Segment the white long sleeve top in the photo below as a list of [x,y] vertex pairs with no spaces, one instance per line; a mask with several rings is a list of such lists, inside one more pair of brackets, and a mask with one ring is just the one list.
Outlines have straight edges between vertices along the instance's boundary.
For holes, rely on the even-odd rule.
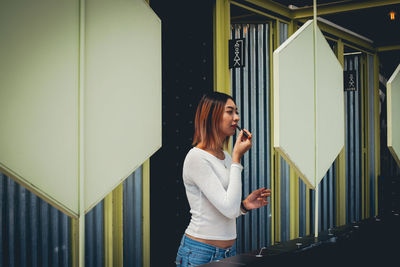
[[236,218],[241,214],[240,207],[242,186],[241,179],[242,165],[237,163],[232,163],[232,157],[224,151],[225,159],[221,160],[204,150],[194,147],[188,153],[185,159],[183,167],[183,179],[190,207],[191,219],[185,233],[198,238],[213,240],[231,240],[236,238]]

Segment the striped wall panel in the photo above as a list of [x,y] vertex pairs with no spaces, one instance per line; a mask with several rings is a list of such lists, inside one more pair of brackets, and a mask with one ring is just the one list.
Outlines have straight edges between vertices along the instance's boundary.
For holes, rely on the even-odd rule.
[[71,266],[70,247],[71,249],[70,236],[70,220],[67,216],[51,206],[21,186],[5,175],[0,173],[0,205],[1,209],[0,218],[0,266],[36,266],[40,267],[55,266]]
[[[246,47],[245,68],[232,70],[232,93],[240,112],[242,126],[250,130],[255,135],[253,147],[250,153],[245,155],[243,162],[245,168],[244,172],[243,197],[247,196],[252,190],[265,185],[269,187],[271,183],[271,179],[270,136],[271,131],[270,104],[269,38],[270,24],[236,24],[232,26],[231,38],[245,38]],[[275,195],[279,202],[279,210],[275,211],[275,216],[279,216],[279,235],[271,241],[271,213],[269,205],[266,212],[261,210],[242,217],[238,219],[238,251],[243,252],[253,250],[270,244],[274,241],[285,241],[291,239],[293,228],[297,236],[303,236],[314,233],[315,205],[315,198],[319,199],[319,231],[325,231],[336,226],[336,196],[337,192],[336,171],[336,163],[332,164],[319,186],[319,195],[315,196],[315,191],[308,189],[300,179],[295,183],[290,184],[290,166],[280,157],[279,170],[276,170],[277,176],[275,181],[277,185]],[[368,74],[368,105],[365,110],[369,115],[368,129],[362,129],[362,104],[361,93],[363,80],[360,55],[345,56],[344,70],[356,70],[358,91],[352,92],[345,92],[345,126],[346,166],[346,223],[362,220],[362,207],[368,200],[370,213],[374,215],[375,199],[375,158],[374,113],[374,100],[373,59],[370,55],[367,68]],[[367,187],[363,186],[362,166],[362,140],[363,132],[367,138],[365,146],[368,146],[368,172]],[[279,21],[279,44],[283,43],[288,37],[288,25]],[[297,201],[290,202],[292,185],[296,186]],[[370,193],[363,203],[363,197],[367,189]],[[290,218],[295,215],[299,218]],[[296,211],[291,214],[291,209]]]
[[105,259],[104,256],[104,200],[99,203],[86,214],[85,221],[85,266],[89,267],[104,266]]
[[[53,266],[64,267],[73,266],[71,250],[72,246],[71,227],[71,219],[67,216],[0,172],[0,205],[1,209],[0,216],[0,266],[22,266],[42,267]],[[140,168],[127,178],[124,183],[123,232],[124,236],[124,266],[142,266],[142,172]],[[85,266],[90,267],[104,266],[105,262],[104,255],[104,200],[86,214],[85,223]]]
[[140,167],[125,180],[123,187],[123,245],[124,249],[123,254],[123,258],[124,266],[143,266],[143,259],[142,255],[143,251],[142,244],[142,229],[143,231],[142,222],[142,167]]
[[[336,163],[333,163],[322,180],[318,186],[319,187],[318,202],[319,200],[318,219],[318,226],[319,232],[328,230],[336,226],[336,170]],[[310,225],[309,234],[315,234],[315,195],[315,190],[305,189],[310,191]]]
[[357,91],[345,91],[345,127],[346,165],[346,178],[347,182],[346,201],[347,210],[346,217],[346,223],[350,223],[361,220],[362,171],[362,131],[361,126],[362,116],[361,91],[362,93],[361,80],[361,74],[362,70],[360,64],[360,56],[348,55],[350,56],[345,56],[344,65],[344,70],[356,70],[356,77]]
[[[259,24],[255,25],[237,24],[232,27],[232,37],[239,38],[245,38],[246,48],[245,67],[241,69],[236,69],[232,70],[232,95],[239,110],[241,119],[239,123],[245,128],[252,132],[254,136],[252,149],[246,153],[242,162],[244,166],[243,179],[243,197],[245,197],[254,190],[263,187],[270,188],[271,182],[271,165],[270,153],[271,149],[270,138],[271,131],[270,120],[270,83],[269,30],[270,32],[269,24]],[[237,243],[238,251],[241,252],[252,250],[271,244],[271,206],[267,206],[243,216],[238,219],[238,239]]]
[[306,194],[306,190],[309,190],[306,185],[302,180],[303,179],[298,178],[299,186],[299,197],[298,201],[299,205],[299,236],[306,236],[307,234],[307,222],[306,218],[307,214],[307,208]]

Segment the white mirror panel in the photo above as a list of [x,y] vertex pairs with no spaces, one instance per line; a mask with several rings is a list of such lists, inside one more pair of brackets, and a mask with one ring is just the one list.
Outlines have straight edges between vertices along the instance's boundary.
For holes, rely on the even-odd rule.
[[[157,150],[161,145],[161,21],[144,0],[122,1],[58,1],[42,0],[34,1],[22,0],[2,2],[0,6],[0,34],[2,38],[0,45],[0,123],[1,127],[0,150],[0,170],[66,213],[76,217],[81,215],[79,209],[79,179],[84,179],[85,212],[99,202]],[[85,176],[79,178],[79,143],[83,148]],[[83,140],[79,140],[80,113],[83,113]],[[82,111],[79,106],[79,91],[84,94]],[[80,78],[81,61],[84,67]],[[79,47],[82,39],[85,47]],[[79,88],[81,81],[84,87]],[[85,4],[84,10],[80,4]]]
[[[316,62],[314,63],[314,38],[313,21],[308,21],[274,52],[274,146],[282,155],[299,173],[304,182],[311,188],[315,188],[322,179],[344,145],[344,109],[343,86],[343,70],[324,37],[321,31],[317,28]],[[314,72],[314,64],[316,68]]]
[[317,98],[317,120],[318,118],[317,129],[318,136],[317,143],[317,169],[316,186],[321,181],[343,147],[344,145],[344,99],[343,76],[343,69],[321,31],[317,27],[317,56],[316,60]]
[[85,210],[87,211],[100,201],[148,158],[161,146],[161,21],[143,0],[125,1],[102,1],[87,1],[86,10],[86,55],[85,112],[85,166],[86,170],[85,199]]
[[400,167],[400,104],[400,63],[387,83],[387,136],[387,143],[388,147],[396,161]]
[[315,186],[314,173],[315,156],[314,145],[315,136],[314,125],[314,78],[313,45],[313,28],[312,21],[308,21],[276,50],[275,49],[273,57],[274,71],[274,145],[281,153],[300,173],[305,183],[312,188]]
[[1,133],[0,142],[0,169],[19,182],[68,214],[78,214],[78,79],[79,37],[79,1],[20,0],[18,1],[2,1],[0,5],[0,116]]

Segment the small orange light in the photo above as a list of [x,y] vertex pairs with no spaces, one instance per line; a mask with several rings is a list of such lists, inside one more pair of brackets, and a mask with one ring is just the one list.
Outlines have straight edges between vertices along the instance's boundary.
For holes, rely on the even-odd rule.
[[395,20],[396,12],[392,11],[390,13],[389,11],[390,20]]

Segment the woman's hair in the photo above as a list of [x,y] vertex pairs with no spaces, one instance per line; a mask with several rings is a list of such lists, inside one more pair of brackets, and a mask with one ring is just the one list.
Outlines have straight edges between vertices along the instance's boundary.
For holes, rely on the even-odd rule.
[[203,95],[198,105],[195,117],[195,128],[192,146],[199,144],[201,142],[208,148],[215,149],[219,149],[222,145],[226,147],[229,141],[229,136],[224,140],[220,140],[220,124],[224,111],[226,102],[230,99],[234,100],[232,97],[226,94],[218,92],[214,92]]

